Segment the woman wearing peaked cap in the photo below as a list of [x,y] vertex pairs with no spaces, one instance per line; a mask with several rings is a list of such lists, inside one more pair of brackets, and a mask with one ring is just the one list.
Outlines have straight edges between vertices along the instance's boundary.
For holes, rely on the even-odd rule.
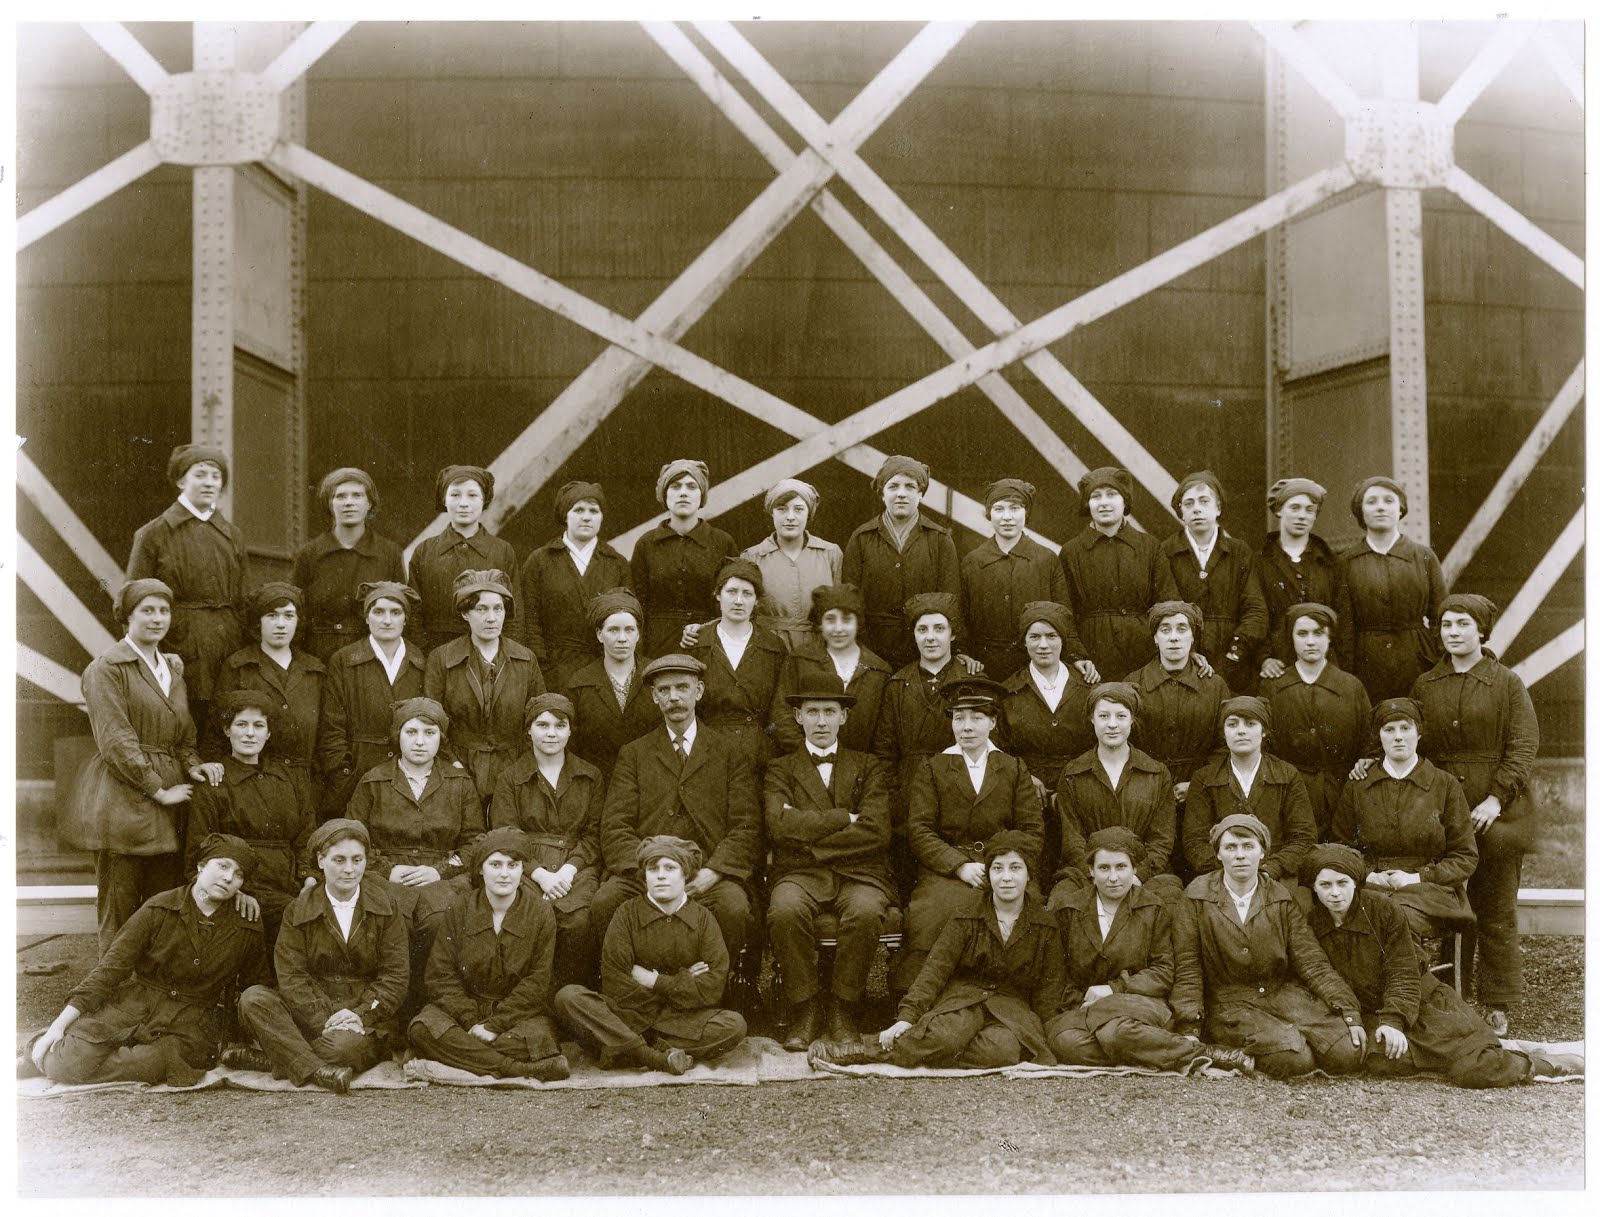
[[1154,657],[1144,618],[1152,604],[1178,598],[1170,564],[1155,539],[1127,521],[1134,487],[1130,475],[1120,468],[1104,467],[1090,471],[1077,483],[1082,513],[1090,518],[1086,528],[1063,545],[1059,558],[1067,581],[1068,597],[1080,639],[1093,668],[1083,673],[1089,681],[1114,680],[1134,671]]
[[1268,610],[1268,635],[1261,652],[1260,678],[1265,682],[1280,677],[1295,661],[1288,610],[1299,603],[1335,604],[1342,582],[1337,557],[1329,543],[1313,531],[1327,490],[1311,479],[1294,477],[1277,480],[1268,491],[1268,509],[1278,522],[1278,529],[1267,534],[1259,559],[1259,579]]
[[[510,543],[488,531],[481,517],[494,498],[495,478],[486,468],[464,465],[450,465],[441,470],[436,481],[436,508],[448,518],[443,530],[424,539],[413,552],[409,570],[409,583],[418,593],[420,605],[412,633],[428,652],[469,632],[455,604],[454,583],[464,570],[516,570],[516,555]],[[514,637],[521,628],[508,605],[507,630]]]
[[841,547],[810,532],[820,499],[814,485],[788,477],[777,482],[766,494],[763,507],[773,522],[773,533],[739,555],[755,564],[761,574],[762,592],[754,620],[783,639],[788,650],[795,651],[815,638],[810,611],[814,590],[840,583],[843,557]]
[[[276,720],[271,754],[301,771],[308,783],[314,784],[314,771],[326,669],[321,660],[298,645],[303,627],[305,596],[300,587],[274,580],[261,586],[251,595],[246,609],[247,631],[258,640],[229,655],[219,673],[214,692],[218,701],[235,690],[249,690],[267,698]],[[220,716],[211,723],[196,725],[209,740],[211,755],[223,757],[231,750]]]
[[196,722],[208,721],[208,706],[219,667],[243,643],[242,618],[249,566],[242,532],[220,512],[219,502],[230,477],[227,457],[219,448],[187,443],[174,449],[166,473],[179,492],[176,501],[155,519],[142,526],[134,535],[127,570],[129,580],[150,578],[162,581],[172,590],[172,620],[168,644],[184,660],[188,692]]
[[371,476],[359,468],[341,467],[329,472],[318,485],[317,498],[331,517],[331,528],[307,542],[295,553],[292,582],[304,590],[300,646],[325,664],[339,648],[362,639],[366,631],[359,588],[365,583],[379,581],[405,582],[405,568],[402,550],[394,540],[378,532],[369,522],[379,507],[379,494]]
[[929,467],[907,456],[888,456],[873,481],[874,492],[884,505],[882,514],[856,528],[845,545],[841,580],[861,589],[866,612],[862,641],[894,668],[915,661],[915,649],[903,630],[903,606],[918,593],[941,592],[960,595],[959,561],[950,531],[920,512],[920,503],[930,484]]
[[587,607],[587,622],[603,653],[601,658],[575,671],[564,690],[573,702],[575,719],[570,751],[597,767],[608,779],[621,747],[659,727],[661,719],[642,674],[649,661],[639,650],[643,635],[643,609],[631,591],[617,587],[592,598]]
[[600,537],[606,513],[606,496],[599,482],[569,481],[557,492],[556,513],[562,532],[531,552],[520,566],[515,590],[522,630],[518,640],[532,651],[551,688],[565,688],[573,673],[601,657],[601,650],[587,616],[588,605],[595,596],[610,589],[630,587],[632,575],[626,558]]
[[1422,750],[1441,769],[1458,779],[1468,807],[1477,844],[1478,862],[1466,886],[1476,919],[1476,990],[1492,1025],[1503,1035],[1523,989],[1517,909],[1523,854],[1536,843],[1538,813],[1530,789],[1531,768],[1539,747],[1539,726],[1531,700],[1521,679],[1483,646],[1498,616],[1496,606],[1484,596],[1457,593],[1444,598],[1439,605],[1441,643],[1446,657],[1416,680],[1411,693],[1429,727]]
[[632,583],[645,612],[643,652],[655,656],[679,649],[685,625],[703,619],[711,604],[713,578],[724,563],[739,552],[732,536],[701,518],[711,483],[706,463],[681,457],[662,466],[656,485],[656,494],[669,516],[638,539],[631,561]]
[[832,684],[856,698],[839,736],[841,746],[856,751],[871,753],[884,694],[892,673],[887,662],[859,642],[865,604],[858,589],[848,583],[815,587],[811,599],[812,638],[795,648],[784,662],[770,717],[775,725],[774,740],[778,754],[800,749],[804,736],[790,712],[788,698],[801,687],[818,688]]

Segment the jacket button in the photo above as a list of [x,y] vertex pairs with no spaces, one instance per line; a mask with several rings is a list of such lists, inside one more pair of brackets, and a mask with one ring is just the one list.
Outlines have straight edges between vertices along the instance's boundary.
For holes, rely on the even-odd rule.
[[1262,994],[1266,993],[1264,987],[1258,987],[1258,993]]

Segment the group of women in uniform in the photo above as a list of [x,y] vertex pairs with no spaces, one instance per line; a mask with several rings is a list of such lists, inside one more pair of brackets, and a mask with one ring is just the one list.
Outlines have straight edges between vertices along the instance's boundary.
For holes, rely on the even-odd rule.
[[[84,692],[98,751],[79,778],[63,835],[96,855],[102,962],[24,1056],[60,1081],[134,1075],[160,1081],[207,1063],[228,985],[237,986],[240,1039],[223,1059],[344,1091],[352,1076],[407,1041],[418,1053],[482,1074],[565,1077],[556,1024],[598,1047],[604,1061],[684,1070],[745,1033],[739,1013],[719,1005],[740,964],[697,898],[705,872],[702,843],[658,832],[623,860],[601,856],[602,827],[618,753],[663,729],[680,760],[682,695],[658,688],[658,672],[692,677],[687,721],[711,732],[759,779],[776,757],[808,753],[828,773],[816,739],[870,764],[887,807],[876,876],[880,922],[853,932],[877,934],[905,909],[890,976],[900,1016],[881,1036],[858,1037],[859,1005],[827,1023],[832,1040],[790,1036],[790,1047],[914,1063],[1007,1063],[1019,1059],[1181,1065],[1202,1056],[1233,1068],[1352,1068],[1363,1060],[1404,1058],[1454,1075],[1516,1080],[1555,1067],[1540,1057],[1476,1072],[1412,1027],[1458,1021],[1495,1043],[1522,992],[1515,912],[1522,854],[1533,843],[1528,774],[1539,743],[1526,689],[1485,647],[1495,606],[1476,595],[1447,595],[1433,553],[1404,536],[1405,490],[1381,476],[1357,486],[1351,506],[1365,536],[1337,556],[1312,530],[1326,491],[1308,479],[1284,479],[1268,502],[1281,523],[1258,556],[1220,526],[1224,492],[1208,471],[1188,475],[1172,497],[1183,528],[1162,543],[1128,521],[1131,479],[1109,467],[1079,481],[1087,526],[1054,554],[1026,534],[1034,487],[1004,478],[986,492],[993,536],[959,558],[950,531],[922,511],[930,474],[921,461],[890,456],[873,482],[884,508],[840,547],[814,535],[818,494],[786,478],[766,496],[773,531],[744,551],[702,516],[710,474],[702,461],[665,464],[656,485],[665,516],[627,559],[601,539],[607,509],[602,487],[570,481],[558,494],[559,534],[521,560],[481,523],[495,480],[487,469],[449,466],[437,480],[445,527],[419,544],[407,568],[397,545],[370,527],[378,489],[364,470],[341,468],[321,480],[331,527],[296,555],[293,580],[247,589],[244,540],[217,506],[230,470],[222,452],[187,444],[172,456],[177,501],[136,535],[126,583],[113,603],[123,638],[84,671]],[[1488,1024],[1444,990],[1419,980],[1418,948],[1440,932],[1476,929],[1478,997]],[[1376,962],[1350,930],[1357,914],[1374,937],[1404,926],[1410,948]],[[618,866],[642,894],[590,915],[599,886]],[[821,1028],[811,999],[792,996],[790,1025]],[[196,959],[178,961],[166,941],[180,921]],[[832,737],[804,707],[832,701]]]

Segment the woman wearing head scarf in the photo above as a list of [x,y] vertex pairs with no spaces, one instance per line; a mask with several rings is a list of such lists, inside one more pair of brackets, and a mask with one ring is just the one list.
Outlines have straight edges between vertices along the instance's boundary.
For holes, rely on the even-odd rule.
[[1227,753],[1194,773],[1183,815],[1183,849],[1192,874],[1203,874],[1220,867],[1208,838],[1212,827],[1230,814],[1248,813],[1266,825],[1274,844],[1261,861],[1261,874],[1289,886],[1297,883],[1300,861],[1318,837],[1307,791],[1294,766],[1266,752],[1266,744],[1275,738],[1272,711],[1261,697],[1230,697],[1221,708],[1221,730]]
[[590,928],[589,909],[600,882],[600,815],[604,800],[604,779],[597,768],[568,751],[576,717],[573,703],[560,694],[546,693],[530,698],[524,707],[524,723],[533,748],[501,771],[488,812],[494,829],[514,827],[526,833],[525,878],[534,884],[556,915],[555,986],[587,980],[594,973],[595,945]]
[[243,920],[234,901],[256,860],[250,846],[237,837],[213,833],[196,852],[196,873],[189,883],[152,896],[119,930],[93,971],[69,993],[65,1007],[50,1026],[27,1046],[24,1059],[54,1081],[70,1085],[130,1081],[192,1087],[215,1059],[223,1026],[223,1003],[232,985],[253,981],[262,963],[261,923]]
[[928,467],[908,456],[889,456],[873,480],[874,493],[885,506],[881,515],[855,529],[845,545],[841,579],[861,589],[867,617],[861,640],[895,668],[915,661],[916,650],[904,632],[902,612],[907,600],[921,593],[942,592],[960,596],[960,572],[956,549],[949,530],[920,513],[920,503],[931,481]]
[[[301,770],[308,784],[313,782],[326,668],[320,659],[295,645],[302,620],[303,592],[292,584],[270,581],[253,592],[247,610],[247,631],[259,640],[231,654],[221,667],[214,691],[217,700],[239,689],[262,695],[275,714],[271,755]],[[217,715],[212,723],[202,725],[213,742],[214,755],[226,755],[230,745],[221,733],[222,719]]]
[[380,876],[367,873],[371,844],[365,824],[343,818],[327,821],[313,832],[307,846],[323,881],[304,889],[286,911],[274,953],[278,988],[256,985],[243,992],[239,1002],[240,1021],[262,1047],[234,1047],[223,1052],[222,1063],[231,1068],[271,1072],[303,1086],[309,1083],[339,1094],[347,1093],[354,1077],[387,1057],[401,1040],[397,1016],[410,980],[406,920]]
[[789,711],[789,698],[801,688],[834,687],[856,699],[839,734],[840,746],[862,752],[872,751],[883,695],[892,673],[887,662],[860,643],[860,630],[864,615],[864,603],[858,589],[848,583],[819,586],[812,591],[810,613],[812,636],[795,648],[783,663],[770,717],[775,725],[774,740],[777,753],[789,753],[801,747],[805,736]]
[[556,510],[563,532],[528,555],[518,571],[516,593],[522,630],[519,640],[533,652],[550,687],[564,689],[573,672],[600,658],[601,649],[587,620],[587,604],[602,591],[631,586],[631,572],[626,558],[600,537],[606,509],[605,493],[599,482],[569,481],[557,493]]
[[1335,604],[1342,582],[1338,562],[1332,547],[1313,530],[1327,490],[1311,479],[1294,477],[1277,480],[1268,491],[1268,508],[1279,524],[1278,530],[1267,534],[1257,567],[1268,614],[1268,634],[1261,651],[1260,677],[1264,681],[1279,678],[1296,660],[1289,609],[1302,603]]
[[1082,644],[1093,668],[1083,673],[1090,682],[1117,679],[1151,661],[1154,652],[1145,619],[1153,603],[1175,600],[1178,594],[1171,567],[1158,541],[1126,520],[1133,495],[1133,480],[1123,468],[1103,467],[1086,473],[1077,483],[1082,513],[1090,519],[1085,529],[1062,545],[1059,559],[1067,581],[1068,599]]
[[1440,635],[1445,658],[1415,681],[1411,695],[1430,727],[1422,749],[1438,767],[1458,779],[1470,813],[1479,859],[1466,888],[1476,919],[1476,989],[1479,1001],[1487,1008],[1490,1025],[1506,1035],[1510,1012],[1521,998],[1523,986],[1517,912],[1523,854],[1535,844],[1538,817],[1529,782],[1540,739],[1538,720],[1523,681],[1483,646],[1498,613],[1494,603],[1479,595],[1453,594],[1440,601]]
[[714,576],[727,560],[739,552],[732,536],[700,518],[710,489],[709,467],[702,461],[680,458],[663,465],[657,478],[656,494],[669,516],[639,538],[631,559],[632,583],[645,614],[643,651],[652,657],[679,650],[685,625],[701,619],[711,601]]
[[1364,684],[1329,660],[1329,652],[1336,615],[1326,604],[1308,603],[1293,605],[1284,615],[1294,652],[1294,661],[1280,676],[1263,682],[1263,692],[1275,716],[1273,751],[1298,769],[1307,789],[1319,841],[1326,836],[1348,773],[1367,745],[1370,735],[1371,706]]
[[1391,478],[1379,476],[1366,479],[1357,486],[1350,508],[1366,536],[1339,552],[1339,576],[1342,582],[1335,601],[1340,631],[1334,643],[1342,663],[1364,683],[1373,702],[1406,696],[1417,678],[1436,660],[1439,604],[1447,589],[1439,560],[1431,549],[1404,536],[1401,522],[1407,511],[1405,490]]
[[359,589],[365,583],[382,581],[405,582],[405,563],[400,545],[371,527],[370,520],[380,505],[374,480],[364,470],[346,466],[332,470],[319,482],[317,497],[331,518],[331,528],[301,546],[294,556],[292,583],[303,590],[301,647],[325,663],[341,647],[360,640],[366,631]]
[[178,499],[159,516],[142,526],[134,535],[127,570],[128,580],[155,579],[170,587],[172,615],[168,644],[184,662],[188,692],[196,722],[206,722],[218,668],[243,642],[241,615],[249,566],[242,534],[221,512],[218,504],[229,479],[228,461],[221,449],[186,443],[174,449],[168,463],[167,478],[178,490]]
[[1171,999],[1176,1031],[1236,1047],[1253,1057],[1260,1072],[1276,1078],[1303,1075],[1318,1067],[1332,1074],[1359,1069],[1367,1040],[1357,999],[1323,953],[1288,889],[1260,873],[1260,862],[1272,845],[1270,831],[1251,815],[1236,812],[1212,827],[1211,837],[1222,868],[1192,880],[1175,909],[1176,974]]
[[501,570],[466,570],[456,577],[453,594],[458,613],[468,623],[469,634],[450,640],[429,654],[424,670],[423,695],[440,703],[454,725],[451,741],[451,753],[466,766],[481,799],[487,804],[501,769],[526,751],[526,735],[521,712],[529,697],[545,692],[545,679],[534,654],[504,632],[515,611],[508,579]]
[[161,580],[146,578],[126,582],[114,600],[114,616],[125,636],[87,666],[80,681],[96,750],[80,773],[60,830],[63,840],[96,854],[96,902],[101,952],[107,951],[117,931],[147,899],[179,883],[185,807],[195,783],[220,781],[222,764],[200,761],[181,658],[158,649],[170,626],[174,594]]
[[723,564],[711,587],[720,617],[700,630],[698,643],[687,652],[705,664],[704,693],[696,709],[699,719],[727,737],[743,754],[758,778],[771,752],[771,719],[773,700],[788,651],[782,638],[751,619],[763,590],[762,574],[753,562],[735,558]]
[[1184,601],[1165,601],[1152,606],[1146,620],[1157,649],[1157,658],[1125,678],[1139,691],[1142,706],[1135,734],[1140,747],[1170,770],[1180,805],[1186,796],[1193,773],[1220,752],[1220,708],[1231,692],[1226,682],[1218,673],[1202,667],[1196,651],[1204,621],[1199,607]]
[[715,918],[703,905],[688,898],[685,884],[704,864],[696,843],[672,836],[658,835],[642,839],[635,854],[645,890],[620,905],[605,932],[601,958],[601,993],[574,983],[556,993],[555,1006],[560,1026],[599,1049],[601,1068],[613,1068],[622,1063],[682,1075],[699,1061],[723,1055],[745,1039],[746,1023],[738,1012],[719,1007],[729,974],[729,956]]
[[1067,974],[1062,1013],[1045,1025],[1051,1049],[1059,1064],[1095,1066],[1119,1065],[1183,1072],[1199,1057],[1220,1068],[1253,1072],[1254,1060],[1238,1049],[1206,1044],[1172,1031],[1172,1011],[1167,1002],[1174,976],[1172,915],[1167,903],[1147,893],[1136,881],[1136,869],[1146,856],[1143,842],[1127,828],[1115,827],[1093,832],[1086,842],[1093,888],[1074,891],[1056,910],[1065,948]]
[[419,1055],[480,1075],[553,1081],[570,1076],[568,1061],[561,1053],[551,1013],[555,919],[547,903],[535,897],[521,881],[533,846],[527,835],[515,827],[501,827],[483,835],[469,848],[464,859],[471,884],[447,910],[426,966],[427,1005],[409,1022],[408,1040]]
[[[436,480],[436,507],[449,518],[443,530],[421,541],[410,556],[409,583],[418,595],[419,609],[411,632],[428,652],[467,632],[466,625],[455,604],[455,581],[466,570],[516,570],[516,555],[510,543],[488,531],[482,522],[483,513],[494,500],[495,476],[485,468],[465,465],[450,465],[441,470]],[[505,626],[507,634],[514,637],[521,629],[508,604]]]
[[187,828],[186,865],[193,869],[206,840],[215,832],[244,838],[258,858],[245,883],[242,894],[257,902],[265,931],[267,952],[273,948],[284,908],[300,893],[304,880],[314,874],[307,866],[306,842],[316,823],[316,801],[304,768],[288,766],[266,751],[279,726],[275,701],[256,690],[239,689],[222,694],[212,704],[230,753],[221,761],[222,779],[214,786],[201,782],[193,793]]
[[602,650],[601,658],[575,671],[565,689],[574,706],[574,727],[570,751],[598,768],[608,778],[622,746],[658,728],[662,717],[641,674],[649,661],[638,651],[643,634],[643,611],[636,597],[625,588],[614,588],[594,597],[587,606],[587,621]]
[[789,650],[798,649],[815,637],[810,611],[814,590],[841,582],[842,550],[835,544],[809,532],[820,498],[814,485],[788,477],[775,484],[765,496],[764,508],[773,521],[773,533],[739,555],[757,566],[763,582],[755,622],[781,637]]
[[1036,491],[1033,485],[1019,478],[1003,478],[991,484],[985,491],[986,514],[994,534],[961,558],[962,615],[968,630],[971,650],[988,677],[1004,682],[1027,664],[1028,655],[1017,634],[1017,614],[1028,602],[1047,601],[1059,604],[1064,622],[1061,650],[1067,662],[1077,664],[1087,659],[1066,603],[1068,592],[1065,576],[1057,556],[1025,534]]
[[1317,845],[1302,862],[1301,879],[1317,898],[1307,920],[1322,949],[1358,999],[1367,1036],[1366,1069],[1379,1076],[1399,1076],[1421,1071],[1443,1074],[1453,1085],[1470,1088],[1499,1088],[1539,1078],[1583,1074],[1583,1056],[1504,1048],[1499,1035],[1452,990],[1421,966],[1405,918],[1384,895],[1363,889],[1369,871],[1361,855],[1345,845]]
[[390,740],[391,707],[397,702],[423,695],[425,663],[421,648],[407,642],[403,633],[418,601],[415,591],[404,583],[362,584],[362,609],[369,635],[337,651],[327,664],[317,752],[321,780],[323,817],[342,815],[363,773],[394,754]]

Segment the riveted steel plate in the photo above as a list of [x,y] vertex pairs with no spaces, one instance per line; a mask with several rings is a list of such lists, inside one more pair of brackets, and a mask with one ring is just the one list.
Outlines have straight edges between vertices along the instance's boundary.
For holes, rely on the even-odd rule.
[[1442,118],[1435,104],[1408,100],[1373,99],[1364,102],[1346,124],[1346,159],[1353,171],[1364,180],[1390,188],[1419,189],[1442,187],[1453,165],[1453,125]]
[[168,77],[152,92],[151,141],[165,162],[195,166],[237,165],[265,159],[279,138],[282,111],[279,94],[255,74],[227,70],[191,72]]

